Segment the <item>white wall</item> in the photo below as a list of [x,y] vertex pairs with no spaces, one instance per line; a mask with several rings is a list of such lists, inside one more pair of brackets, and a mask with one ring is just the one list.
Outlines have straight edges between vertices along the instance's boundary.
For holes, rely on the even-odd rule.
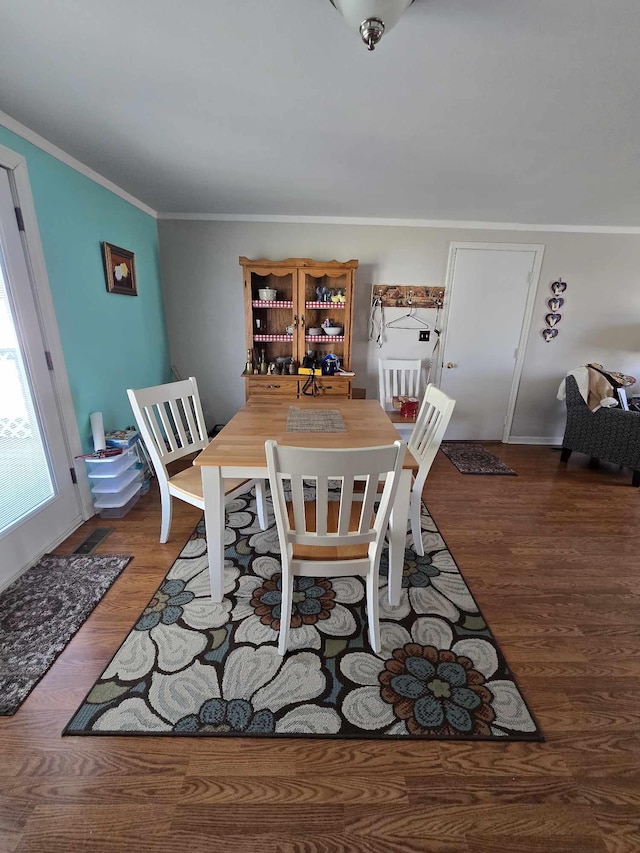
[[[355,385],[367,388],[367,396],[377,398],[377,361],[381,353],[426,358],[431,352],[433,342],[419,344],[417,332],[395,332],[382,351],[367,341],[371,284],[444,285],[449,245],[452,241],[544,243],[545,253],[512,429],[512,438],[560,440],[564,425],[564,405],[556,399],[557,386],[567,370],[591,360],[640,378],[640,235],[623,235],[377,226],[162,220],[158,221],[168,329],[172,361],[183,376],[197,375],[208,425],[226,422],[244,402],[244,382],[240,377],[246,359],[244,329],[242,273],[237,257],[280,259],[293,256],[324,260],[357,258],[353,339],[353,368],[357,374]],[[540,337],[550,283],[561,276],[568,283],[558,337],[548,344]],[[419,312],[433,327],[434,311]],[[388,318],[403,312],[393,309]],[[499,326],[499,314],[491,322]]]

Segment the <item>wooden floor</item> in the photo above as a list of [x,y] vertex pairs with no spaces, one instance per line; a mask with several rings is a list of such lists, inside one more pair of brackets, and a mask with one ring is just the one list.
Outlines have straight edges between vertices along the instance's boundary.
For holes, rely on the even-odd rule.
[[[61,737],[60,733],[166,573],[199,518],[198,511],[177,502],[171,542],[159,546],[159,502],[154,492],[143,498],[100,547],[100,553],[133,553],[134,559],[14,718],[0,718],[0,852],[58,853],[105,851],[253,853],[446,851],[450,853],[606,852],[639,853],[640,843],[640,490],[630,487],[631,474],[610,466],[591,471],[584,456],[560,466],[558,452],[547,447],[491,446],[519,477],[461,475],[441,453],[426,484],[425,498],[547,737],[544,744],[215,739],[132,737]],[[57,551],[70,553],[94,526],[105,526],[103,519],[89,521]]]

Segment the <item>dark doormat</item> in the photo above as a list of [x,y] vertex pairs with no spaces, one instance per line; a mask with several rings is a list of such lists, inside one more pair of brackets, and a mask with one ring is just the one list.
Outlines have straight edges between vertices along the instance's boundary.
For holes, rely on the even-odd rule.
[[0,594],[0,715],[13,715],[76,633],[100,600],[129,562],[132,557],[120,555],[44,555],[36,565],[29,569]]
[[468,474],[489,474],[518,476],[515,472],[493,454],[479,444],[463,442],[442,442],[440,449],[461,473]]

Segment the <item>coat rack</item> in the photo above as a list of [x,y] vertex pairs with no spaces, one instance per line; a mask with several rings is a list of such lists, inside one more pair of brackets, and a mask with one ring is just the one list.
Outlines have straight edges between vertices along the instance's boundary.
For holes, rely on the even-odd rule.
[[436,309],[442,307],[444,296],[444,288],[440,286],[435,287],[400,285],[372,285],[372,291],[371,304],[377,304],[383,307],[419,308]]

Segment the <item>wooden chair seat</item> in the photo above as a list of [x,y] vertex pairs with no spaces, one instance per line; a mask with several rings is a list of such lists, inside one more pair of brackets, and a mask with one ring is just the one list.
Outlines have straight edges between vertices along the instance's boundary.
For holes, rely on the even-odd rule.
[[[200,467],[192,467],[179,472],[168,480],[173,492],[178,492],[186,498],[194,498],[203,501],[202,477]],[[225,495],[227,495],[247,482],[247,491],[253,481],[233,478],[224,480]]]

